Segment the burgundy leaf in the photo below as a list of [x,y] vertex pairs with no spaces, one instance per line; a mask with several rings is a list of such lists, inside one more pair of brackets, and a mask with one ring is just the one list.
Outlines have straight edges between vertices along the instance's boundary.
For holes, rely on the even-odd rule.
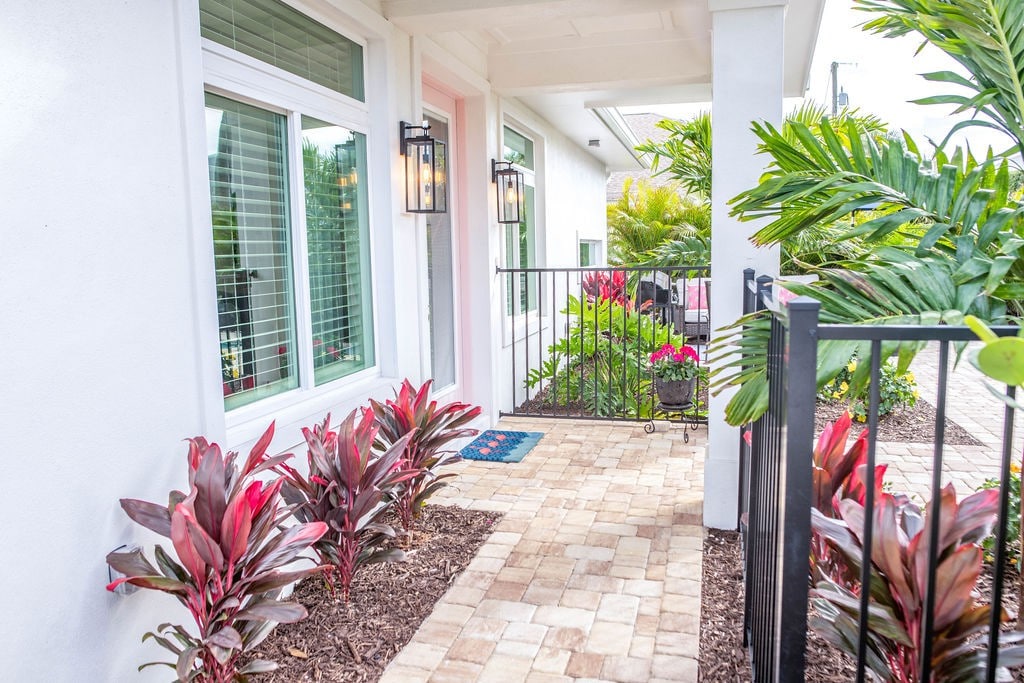
[[199,554],[188,533],[186,516],[182,511],[187,510],[186,503],[179,503],[171,517],[171,540],[180,562],[193,578],[197,585],[201,586],[205,585],[206,576],[206,564]]
[[271,621],[281,623],[292,623],[304,619],[307,615],[307,608],[296,602],[281,602],[273,600],[265,600],[253,604],[235,614],[235,620]]
[[171,517],[169,508],[145,501],[125,498],[120,500],[121,507],[132,520],[144,527],[164,537],[170,537]]
[[206,642],[230,650],[242,648],[243,644],[242,639],[238,631],[231,626],[225,626],[208,637]]

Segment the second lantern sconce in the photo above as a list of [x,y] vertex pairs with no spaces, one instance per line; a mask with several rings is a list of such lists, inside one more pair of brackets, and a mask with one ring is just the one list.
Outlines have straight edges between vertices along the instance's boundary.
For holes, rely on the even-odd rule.
[[492,159],[492,180],[497,186],[497,210],[498,222],[504,224],[516,224],[520,223],[524,214],[524,177],[522,173],[514,168],[512,162],[497,161]]

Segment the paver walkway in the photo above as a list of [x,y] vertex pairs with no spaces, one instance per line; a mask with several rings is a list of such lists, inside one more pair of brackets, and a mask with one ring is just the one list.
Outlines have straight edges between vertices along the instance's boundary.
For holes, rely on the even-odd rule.
[[[946,412],[948,418],[970,432],[983,445],[977,446],[944,444],[942,483],[953,482],[960,497],[974,492],[985,479],[998,476],[1001,453],[1004,405],[993,396],[985,386],[986,378],[969,363],[966,353],[955,369],[951,362],[948,382]],[[933,447],[931,443],[880,443],[878,447],[878,463],[890,463],[885,480],[892,481],[894,490],[912,492],[922,500],[930,499]],[[917,380],[921,398],[936,406],[939,364],[938,343],[933,343],[916,357],[911,368]],[[1014,441],[1015,459],[1019,459],[1024,440],[1019,424]],[[951,361],[955,354],[951,348]]]
[[383,676],[384,683],[491,681],[536,683],[562,681],[696,681],[699,640],[702,529],[703,455],[707,429],[701,426],[684,445],[682,425],[661,423],[650,436],[636,423],[505,418],[497,428],[544,432],[545,436],[520,464],[467,461],[455,466],[458,478],[432,502],[505,513],[492,535]]

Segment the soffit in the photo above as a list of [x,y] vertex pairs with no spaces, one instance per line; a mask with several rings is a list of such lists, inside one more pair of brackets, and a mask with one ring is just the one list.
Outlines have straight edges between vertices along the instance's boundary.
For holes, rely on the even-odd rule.
[[[637,162],[588,108],[709,101],[711,93],[712,16],[706,0],[382,0],[385,17],[413,36],[459,32],[486,54],[487,77],[493,89],[505,97],[517,97],[611,168],[636,168]],[[803,95],[824,0],[789,0],[787,5],[785,87],[787,97]],[[586,147],[590,139],[601,139],[601,147]]]

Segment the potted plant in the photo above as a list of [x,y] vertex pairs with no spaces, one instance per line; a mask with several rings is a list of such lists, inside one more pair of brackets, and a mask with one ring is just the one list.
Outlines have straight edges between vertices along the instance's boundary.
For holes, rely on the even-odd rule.
[[692,404],[696,386],[696,379],[698,372],[698,352],[692,347],[684,344],[677,348],[671,344],[665,344],[658,350],[651,354],[649,359],[660,404],[672,406],[688,406]]

